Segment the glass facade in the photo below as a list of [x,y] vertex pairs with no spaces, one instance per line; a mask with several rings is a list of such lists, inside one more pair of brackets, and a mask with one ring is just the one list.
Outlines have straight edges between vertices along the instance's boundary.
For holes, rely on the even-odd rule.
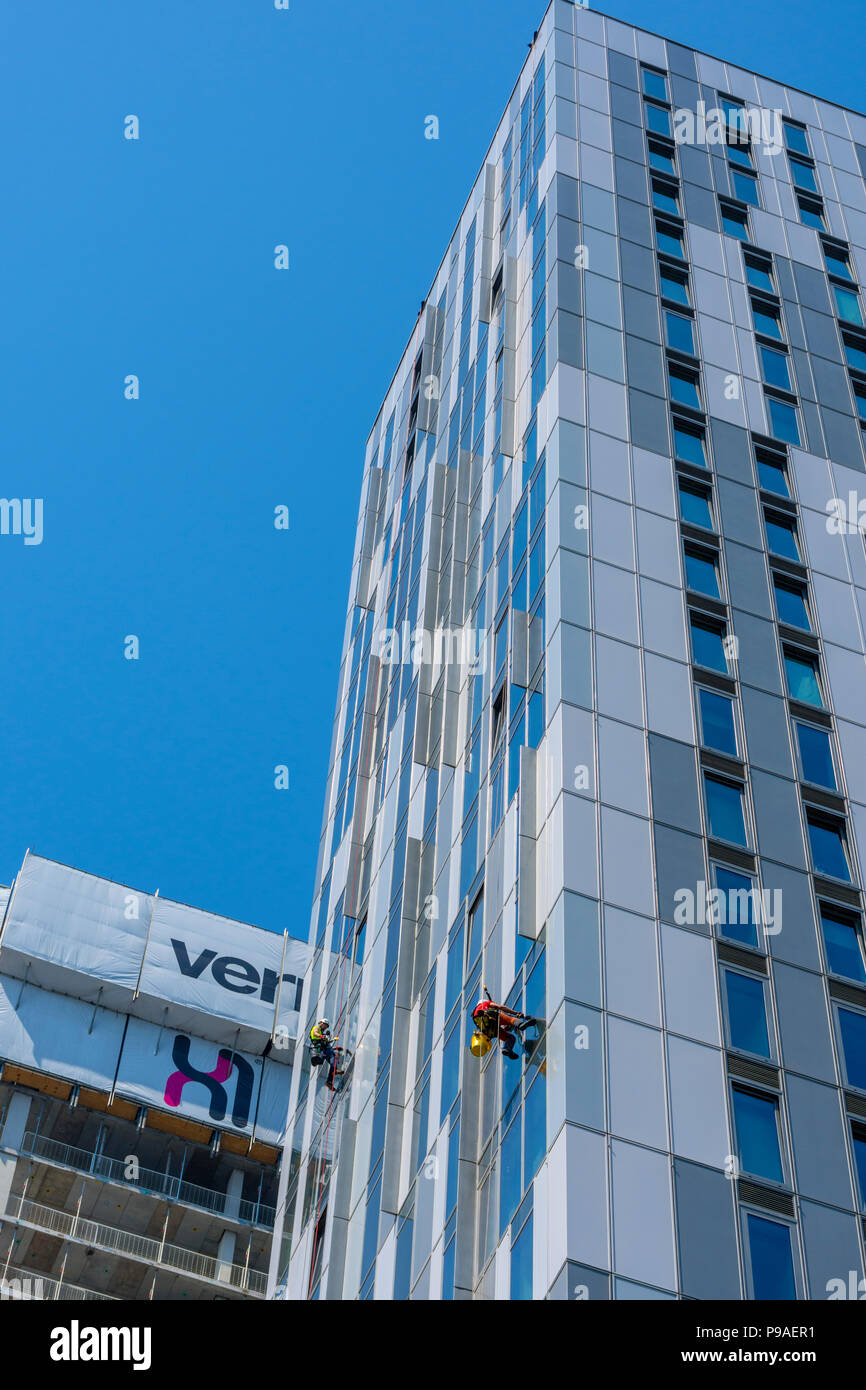
[[[305,1019],[330,1018],[344,1051],[344,1073],[333,1093],[302,1052],[295,1076],[272,1281],[279,1298],[420,1300],[614,1298],[822,1299],[830,1279],[863,1273],[866,1005],[860,888],[866,820],[866,547],[857,523],[866,465],[859,402],[866,393],[866,351],[858,283],[866,274],[866,118],[579,6],[558,0],[548,9],[372,430],[367,447],[310,941],[317,948],[305,992]],[[484,993],[532,1022],[509,1043],[473,1038],[472,1012]],[[724,139],[673,138],[698,104],[724,112]],[[745,118],[753,109],[780,116],[774,153]]]

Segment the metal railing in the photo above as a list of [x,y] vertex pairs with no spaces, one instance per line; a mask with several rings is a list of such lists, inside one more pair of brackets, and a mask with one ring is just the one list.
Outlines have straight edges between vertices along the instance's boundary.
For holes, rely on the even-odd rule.
[[233,1287],[258,1295],[266,1293],[267,1276],[264,1272],[255,1270],[152,1238],[119,1229],[20,1197],[11,1196],[6,1214],[9,1219],[22,1221],[57,1235],[103,1249],[219,1283],[227,1283]]
[[173,1175],[137,1166],[134,1177],[128,1174],[126,1162],[103,1154],[77,1148],[30,1130],[24,1137],[22,1151],[49,1162],[59,1164],[93,1176],[158,1195],[164,1198],[243,1222],[272,1229],[275,1221],[275,1208],[246,1200],[234,1202],[229,1194],[187,1182]]
[[9,1266],[0,1276],[0,1300],[33,1301],[119,1301],[113,1296],[88,1289],[14,1266]]

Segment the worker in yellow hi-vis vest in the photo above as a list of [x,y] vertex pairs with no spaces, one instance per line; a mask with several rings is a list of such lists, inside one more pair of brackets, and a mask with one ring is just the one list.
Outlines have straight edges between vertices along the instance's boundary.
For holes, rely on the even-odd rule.
[[333,1090],[337,1071],[337,1060],[338,1050],[335,1046],[337,1039],[331,1035],[329,1021],[326,1017],[316,1021],[310,1029],[311,1062],[312,1066],[319,1066],[326,1062],[330,1065],[326,1082],[329,1089]]

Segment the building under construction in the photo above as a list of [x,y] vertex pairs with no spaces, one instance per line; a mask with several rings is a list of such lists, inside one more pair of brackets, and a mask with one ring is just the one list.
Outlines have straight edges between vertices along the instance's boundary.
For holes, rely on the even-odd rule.
[[265,1294],[283,1130],[307,949],[289,938],[186,907],[28,854],[11,892],[3,890],[0,940],[0,1298],[190,1300],[262,1298]]

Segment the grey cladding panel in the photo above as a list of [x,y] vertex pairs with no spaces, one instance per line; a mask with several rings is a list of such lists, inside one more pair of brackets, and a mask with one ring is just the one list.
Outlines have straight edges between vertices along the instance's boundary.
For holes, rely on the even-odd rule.
[[674,1163],[677,1224],[683,1294],[694,1299],[736,1300],[740,1298],[740,1287],[735,1216],[731,1182],[722,1172],[678,1159]]
[[653,814],[657,821],[699,834],[701,826],[694,747],[659,735],[649,734],[649,753]]

